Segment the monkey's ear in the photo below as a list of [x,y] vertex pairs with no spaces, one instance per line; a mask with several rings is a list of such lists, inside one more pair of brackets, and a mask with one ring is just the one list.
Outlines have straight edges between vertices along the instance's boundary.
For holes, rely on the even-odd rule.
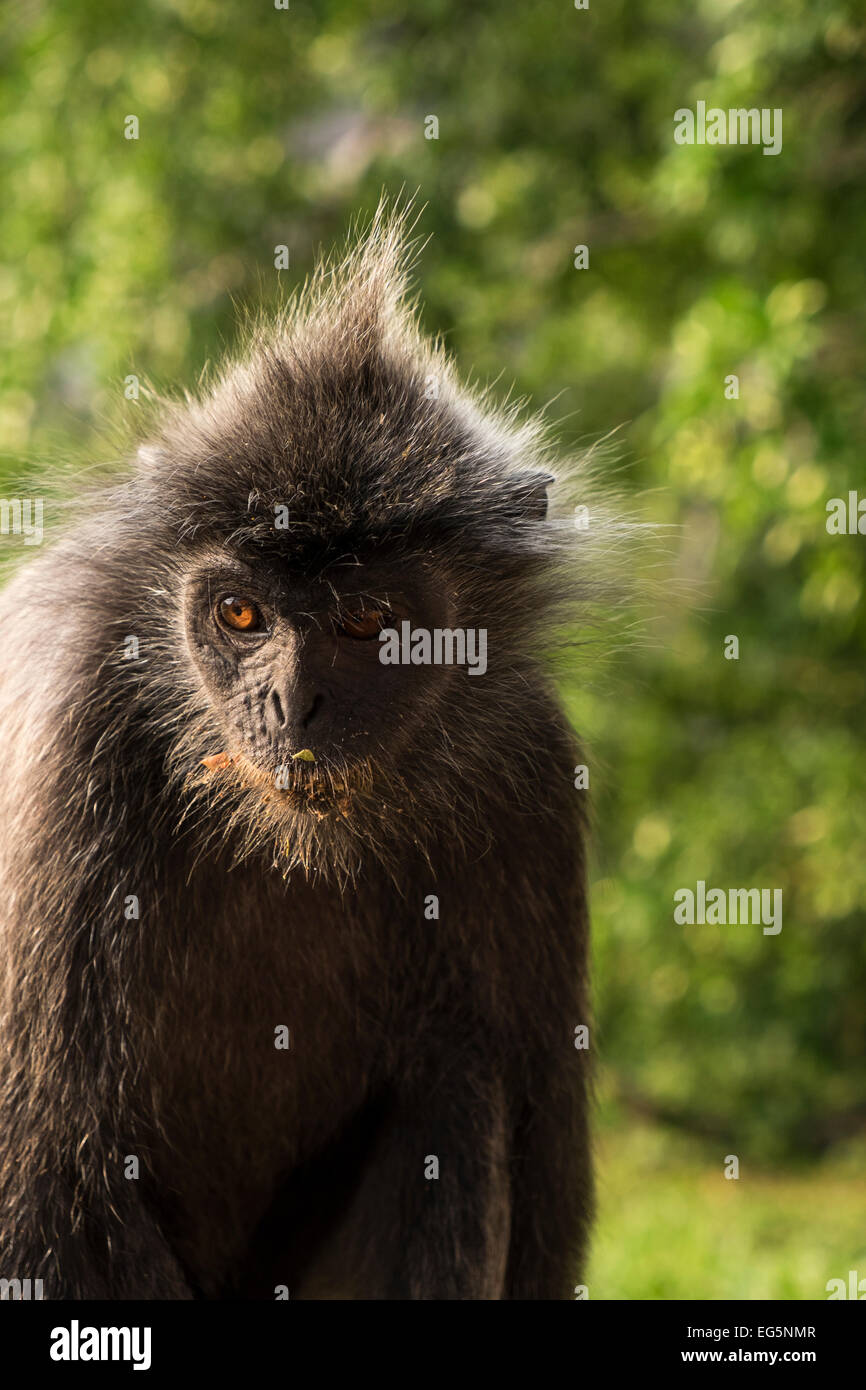
[[521,520],[542,521],[546,519],[548,512],[548,489],[556,480],[555,476],[546,472],[535,470],[527,471],[512,476],[509,480],[512,500],[515,512]]

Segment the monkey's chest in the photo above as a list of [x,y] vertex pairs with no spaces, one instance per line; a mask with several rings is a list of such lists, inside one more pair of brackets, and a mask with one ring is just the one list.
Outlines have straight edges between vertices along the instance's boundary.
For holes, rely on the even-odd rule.
[[365,1103],[378,1044],[370,995],[372,982],[351,956],[325,951],[302,932],[282,940],[258,929],[240,938],[245,950],[236,950],[237,938],[185,973],[159,1002],[150,1030],[148,1147],[152,1188],[176,1243],[194,1267],[221,1268],[238,1258],[282,1181],[293,1170],[325,1148]]

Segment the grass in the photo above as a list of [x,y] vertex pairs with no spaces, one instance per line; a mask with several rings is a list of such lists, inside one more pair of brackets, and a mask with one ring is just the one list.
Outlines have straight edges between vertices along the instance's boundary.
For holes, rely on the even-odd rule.
[[768,1172],[753,1167],[741,1153],[739,1180],[724,1178],[724,1154],[714,1163],[689,1139],[645,1125],[604,1129],[597,1147],[599,1211],[588,1283],[591,1299],[811,1300],[827,1298],[826,1285],[830,1278],[846,1278],[852,1268],[866,1279],[866,1185],[862,1153],[847,1152],[807,1170]]

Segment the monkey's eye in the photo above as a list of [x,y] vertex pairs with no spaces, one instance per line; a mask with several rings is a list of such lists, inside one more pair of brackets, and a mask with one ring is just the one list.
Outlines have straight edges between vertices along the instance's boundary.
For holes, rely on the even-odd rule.
[[357,640],[372,640],[388,625],[391,615],[388,610],[381,608],[368,608],[353,612],[342,612],[335,621],[336,631],[341,635]]
[[250,633],[260,631],[264,625],[262,615],[257,605],[247,598],[234,596],[229,596],[222,599],[218,605],[218,612],[220,620],[225,627],[237,632]]

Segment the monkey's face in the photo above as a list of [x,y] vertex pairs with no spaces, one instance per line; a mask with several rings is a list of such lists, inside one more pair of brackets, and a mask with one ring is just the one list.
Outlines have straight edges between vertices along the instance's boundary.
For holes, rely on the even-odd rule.
[[188,648],[215,720],[224,735],[222,748],[201,748],[202,756],[227,753],[236,774],[261,788],[271,814],[300,807],[320,815],[341,804],[356,786],[373,786],[378,771],[393,782],[399,780],[401,760],[426,722],[435,719],[436,708],[454,674],[452,667],[383,663],[382,630],[449,628],[454,615],[443,585],[423,567],[409,574],[405,565],[335,563],[316,575],[298,575],[274,563],[213,556],[189,577],[185,597],[185,619]]

